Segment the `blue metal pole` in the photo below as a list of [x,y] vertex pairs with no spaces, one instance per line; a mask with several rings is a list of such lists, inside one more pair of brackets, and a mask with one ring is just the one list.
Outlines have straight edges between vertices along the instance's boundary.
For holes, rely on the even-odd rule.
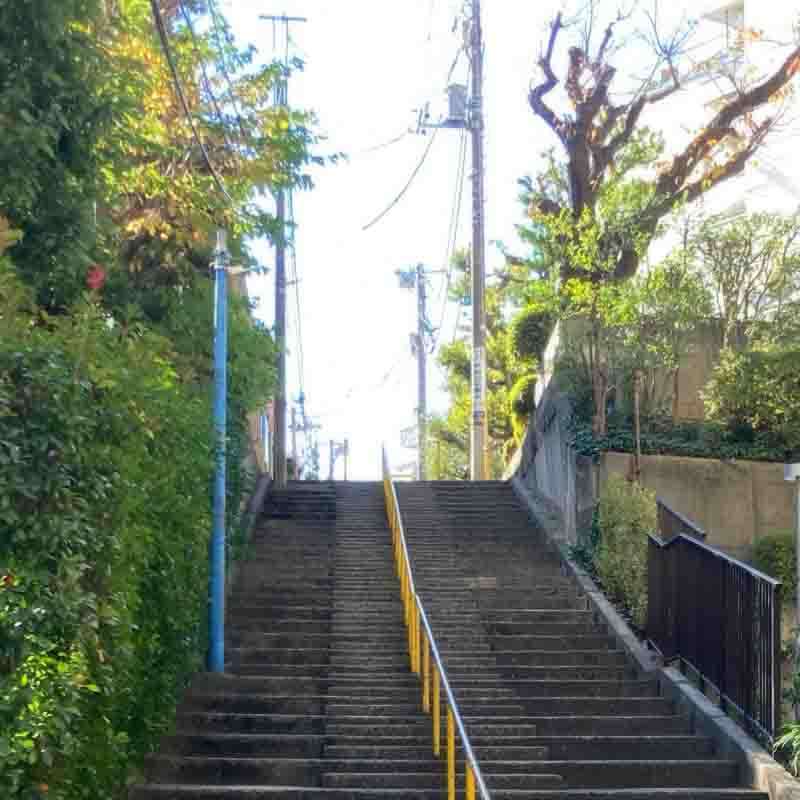
[[210,553],[209,598],[209,650],[208,667],[211,672],[224,672],[225,604],[225,581],[226,575],[225,552],[226,459],[227,364],[227,258],[226,233],[220,229],[217,233],[217,243],[214,266],[215,288],[214,339],[214,402],[213,406],[215,433],[216,459],[213,504],[213,526]]

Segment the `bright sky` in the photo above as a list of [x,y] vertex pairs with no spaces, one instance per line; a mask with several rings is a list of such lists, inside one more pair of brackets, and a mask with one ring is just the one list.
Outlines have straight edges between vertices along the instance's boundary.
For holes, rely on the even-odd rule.
[[[462,0],[339,0],[335,3],[308,0],[230,0],[230,15],[241,37],[256,44],[263,58],[272,56],[273,24],[258,21],[258,14],[284,14],[307,17],[309,22],[292,25],[290,53],[306,60],[306,71],[293,77],[288,88],[291,106],[315,109],[327,139],[325,151],[349,153],[350,161],[318,171],[316,190],[295,195],[304,361],[303,377],[309,415],[319,423],[322,476],[328,476],[327,440],[349,438],[351,447],[349,478],[374,479],[380,475],[380,443],[387,440],[394,465],[413,462],[416,454],[400,447],[399,430],[415,424],[416,370],[408,339],[415,326],[415,293],[399,288],[394,271],[421,263],[436,271],[444,268],[449,223],[455,190],[459,132],[440,130],[426,162],[408,193],[380,222],[365,232],[361,229],[390,203],[410,176],[429,140],[412,132],[391,146],[370,150],[416,126],[415,110],[429,100],[434,120],[444,110],[447,73],[460,45],[461,34],[451,30]],[[513,250],[518,249],[515,225],[523,221],[516,179],[536,169],[540,151],[556,143],[550,131],[530,112],[526,97],[542,38],[557,0],[484,2],[486,153],[486,223],[489,272],[503,262],[492,240],[501,240]],[[254,280],[250,288],[262,301],[258,312],[269,325],[274,320],[272,275]],[[429,411],[447,410],[442,376],[432,357],[429,361]],[[457,246],[468,246],[470,239],[470,182],[465,182]],[[293,333],[289,342],[289,395],[295,398],[300,390],[297,338]],[[430,315],[436,325],[442,312],[443,277],[432,276]],[[449,307],[440,340],[451,341],[455,325],[455,308]],[[453,78],[466,83],[467,58],[462,54]],[[294,293],[289,292],[290,332],[296,331]],[[269,267],[275,258],[266,247],[259,255]],[[282,28],[277,28],[275,41],[281,56]],[[343,476],[340,459],[336,477]]]
[[[381,440],[389,442],[394,465],[414,461],[415,452],[400,448],[399,430],[415,423],[416,371],[408,336],[414,330],[416,309],[414,292],[400,289],[394,271],[421,263],[439,271],[444,265],[459,149],[459,132],[440,130],[423,168],[406,196],[384,219],[365,233],[361,228],[387,206],[405,184],[429,139],[412,133],[387,148],[364,152],[417,126],[414,110],[430,100],[433,118],[444,110],[446,76],[460,44],[460,33],[450,33],[458,4],[448,0],[409,0],[405,2],[342,0],[334,4],[310,0],[236,3],[231,18],[266,57],[273,45],[272,23],[255,21],[259,13],[304,16],[310,21],[292,26],[292,51],[306,60],[306,70],[292,79],[288,90],[291,105],[315,109],[328,140],[324,149],[349,153],[349,162],[319,171],[315,191],[295,195],[304,359],[304,382],[308,412],[319,422],[323,477],[328,474],[327,440],[348,437],[352,446],[349,477],[367,479],[379,476]],[[487,241],[499,239],[513,245],[522,210],[517,201],[516,179],[535,167],[538,152],[552,140],[527,107],[526,97],[543,24],[543,3],[521,3],[512,15],[505,3],[485,3],[486,79]],[[429,361],[430,411],[447,409],[442,377],[432,357]],[[254,282],[251,290],[262,299],[261,312],[270,325],[274,318],[272,275]],[[458,246],[470,244],[470,183],[465,184]],[[442,312],[442,275],[432,275],[430,315],[437,324]],[[290,340],[289,391],[295,397],[299,389],[296,343]],[[451,341],[455,324],[455,309],[448,310],[441,339]],[[453,77],[465,81],[467,61],[463,54]],[[489,245],[488,267],[502,263],[494,247]],[[266,250],[263,261],[271,266],[274,257]]]

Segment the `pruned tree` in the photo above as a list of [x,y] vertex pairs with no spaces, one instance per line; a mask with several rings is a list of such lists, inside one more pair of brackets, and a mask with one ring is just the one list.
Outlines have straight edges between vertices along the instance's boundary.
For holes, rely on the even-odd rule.
[[[692,39],[693,26],[685,23],[667,33],[661,23],[656,0],[637,25],[633,12],[618,12],[604,28],[600,25],[603,5],[599,0],[590,0],[572,21],[559,12],[552,21],[538,63],[543,77],[530,88],[528,99],[532,112],[547,125],[561,144],[564,152],[568,192],[566,203],[546,186],[532,196],[532,209],[540,216],[560,216],[567,211],[576,221],[592,216],[607,183],[621,167],[619,160],[636,135],[648,110],[683,89],[686,76],[683,57]],[[600,231],[604,261],[614,262],[614,280],[634,275],[643,256],[642,239],[649,241],[657,232],[661,221],[681,204],[690,203],[717,185],[740,173],[782,118],[792,79],[800,70],[800,45],[793,43],[774,72],[756,77],[729,71],[724,77],[730,81],[706,123],[696,132],[682,150],[664,163],[650,181],[648,195],[633,221],[636,235],[620,237],[615,225]],[[650,68],[646,77],[633,84],[619,73],[618,63],[639,60],[631,57],[632,39],[621,39],[621,28],[632,25],[636,41],[645,43],[650,53]],[[556,62],[560,40],[572,36],[563,73],[558,75]],[[571,109],[562,113],[551,92],[561,86]],[[567,276],[573,265],[566,263],[561,266]]]
[[787,215],[756,213],[730,219],[720,215],[701,219],[688,239],[684,260],[693,261],[714,299],[714,311],[722,324],[722,348],[741,349],[768,342],[783,342],[796,336],[798,308],[800,304],[800,214]]

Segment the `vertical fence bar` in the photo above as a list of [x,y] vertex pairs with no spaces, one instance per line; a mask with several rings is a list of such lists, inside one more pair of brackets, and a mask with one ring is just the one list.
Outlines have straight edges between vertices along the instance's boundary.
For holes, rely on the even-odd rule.
[[475,800],[475,779],[473,770],[471,764],[467,762],[466,767],[466,800]]
[[440,713],[441,709],[440,694],[440,678],[438,668],[434,663],[433,668],[433,705],[432,712],[433,734],[433,754],[438,757],[441,751],[441,728]]
[[781,628],[782,586],[773,587],[772,596],[772,689],[770,698],[772,707],[772,726],[771,731],[775,733],[780,730],[781,722],[781,711],[782,693],[781,689],[782,677],[782,666],[781,651],[782,645]]
[[[653,536],[648,540],[648,635],[667,659],[678,657],[682,666],[687,666],[697,678],[701,692],[711,687],[725,710],[735,709],[745,728],[764,738],[774,737],[779,730],[781,707],[781,583],[705,543],[698,536],[680,532],[666,543]],[[691,524],[680,518],[681,524]]]
[[419,676],[421,673],[421,643],[420,641],[421,629],[419,608],[415,602],[414,611],[415,622],[414,629],[415,673]]
[[430,645],[426,634],[423,637],[423,708],[425,712],[430,712],[431,708],[430,675]]
[[447,711],[447,770],[448,800],[455,800],[455,728],[452,710],[448,702]]

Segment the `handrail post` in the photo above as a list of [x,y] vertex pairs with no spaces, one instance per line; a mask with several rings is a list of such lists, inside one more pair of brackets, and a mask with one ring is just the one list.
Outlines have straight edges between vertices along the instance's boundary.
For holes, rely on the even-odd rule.
[[447,711],[447,772],[448,794],[448,800],[455,800],[455,735],[453,713],[448,702]]
[[431,708],[430,675],[430,647],[427,636],[423,635],[423,708],[425,712],[430,712]]
[[475,800],[475,779],[473,770],[471,764],[466,763],[466,800]]
[[441,751],[441,725],[440,714],[441,710],[440,691],[440,678],[438,668],[435,664],[433,667],[433,711],[432,715],[433,721],[433,754],[438,757]]
[[420,619],[419,608],[415,605],[413,610],[414,618],[413,642],[414,644],[414,672],[419,676],[421,672],[421,660],[420,637]]

